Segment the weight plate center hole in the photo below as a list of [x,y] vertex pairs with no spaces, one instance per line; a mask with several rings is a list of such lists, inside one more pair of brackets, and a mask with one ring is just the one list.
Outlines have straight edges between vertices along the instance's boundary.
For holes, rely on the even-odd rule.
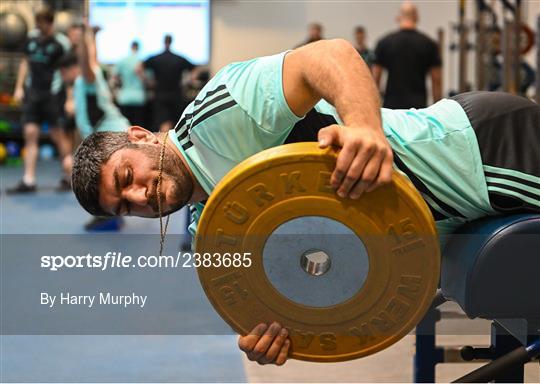
[[331,259],[329,255],[325,252],[321,250],[315,249],[311,249],[304,252],[301,256],[300,260],[300,264],[303,270],[307,273],[312,276],[320,276],[326,273],[330,269],[331,265]]

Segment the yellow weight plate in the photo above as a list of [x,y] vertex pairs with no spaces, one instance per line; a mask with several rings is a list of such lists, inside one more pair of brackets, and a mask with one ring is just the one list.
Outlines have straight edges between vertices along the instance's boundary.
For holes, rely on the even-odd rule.
[[[251,265],[198,267],[198,272],[201,283],[211,303],[224,320],[239,334],[246,335],[257,323],[277,321],[289,330],[291,342],[289,357],[303,360],[324,362],[341,361],[367,356],[394,344],[414,328],[430,305],[439,281],[440,257],[438,240],[432,215],[418,192],[405,177],[394,171],[392,183],[354,200],[340,198],[329,185],[330,176],[335,166],[337,152],[333,149],[320,150],[317,143],[295,143],[272,148],[254,155],[237,166],[218,184],[207,203],[200,220],[196,238],[196,252],[209,255],[250,254]],[[323,217],[339,222],[352,230],[364,243],[369,261],[369,271],[361,288],[351,297],[334,305],[319,307],[301,304],[282,294],[270,281],[263,265],[263,251],[267,239],[279,226],[292,220],[310,216]],[[295,268],[298,259],[292,256]]]

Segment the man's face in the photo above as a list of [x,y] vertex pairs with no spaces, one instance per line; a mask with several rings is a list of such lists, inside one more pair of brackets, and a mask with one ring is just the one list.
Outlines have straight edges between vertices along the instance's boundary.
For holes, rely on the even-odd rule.
[[[102,166],[99,190],[100,204],[105,211],[116,216],[127,215],[146,217],[159,217],[157,193],[159,166],[160,143],[147,143],[134,148],[125,148],[113,153],[107,162]],[[190,175],[177,154],[171,148],[166,148],[163,163],[163,168],[161,188],[162,214],[166,215],[180,209],[189,201],[193,191],[193,185]]]
[[72,45],[75,46],[79,44],[82,38],[82,28],[74,26],[73,26],[68,29],[67,35]]
[[73,65],[59,69],[64,83],[69,85],[73,85],[73,84],[80,73],[80,70],[78,65]]
[[46,36],[52,34],[53,30],[53,24],[52,24],[47,21],[41,19],[37,19],[39,20],[36,20],[36,27],[40,32],[42,34]]

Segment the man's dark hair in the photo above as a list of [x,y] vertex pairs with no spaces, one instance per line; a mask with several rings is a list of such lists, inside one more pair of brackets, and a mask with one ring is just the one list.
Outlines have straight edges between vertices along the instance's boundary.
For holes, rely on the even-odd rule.
[[131,48],[135,50],[138,50],[139,48],[139,43],[137,41],[133,41],[131,44]]
[[355,32],[358,33],[365,33],[365,28],[362,26],[356,26],[355,28]]
[[75,53],[71,52],[68,52],[60,58],[56,65],[58,69],[67,68],[76,65],[78,65],[78,59]]
[[173,38],[170,34],[166,34],[164,38],[164,42],[166,46],[170,46],[172,42]]
[[137,145],[130,143],[127,132],[96,132],[86,138],[77,149],[74,158],[74,163],[72,173],[72,184],[73,190],[78,201],[83,208],[91,214],[97,216],[111,216],[111,214],[103,210],[99,203],[99,188],[101,177],[101,168],[109,159],[113,153],[124,148],[137,147]]
[[49,8],[42,8],[35,14],[35,18],[36,22],[44,21],[45,22],[49,24],[53,24],[54,20],[54,12]]

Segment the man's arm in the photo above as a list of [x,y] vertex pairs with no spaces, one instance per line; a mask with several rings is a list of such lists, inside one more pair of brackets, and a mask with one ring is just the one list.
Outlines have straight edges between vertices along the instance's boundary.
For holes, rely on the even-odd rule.
[[433,67],[430,71],[431,80],[432,94],[433,101],[434,103],[438,101],[442,98],[442,71],[440,66],[436,67]]
[[94,69],[97,65],[94,36],[93,30],[86,24],[84,27],[83,37],[78,45],[78,53],[79,61],[81,68],[81,72],[84,79],[87,83],[91,83],[95,82],[95,76]]
[[319,131],[319,142],[321,147],[336,145],[342,147],[331,181],[333,186],[341,197],[358,198],[365,191],[370,191],[383,184],[389,183],[391,179],[393,158],[391,149],[382,130],[379,93],[368,68],[352,45],[348,41],[338,39],[321,41],[299,48],[286,55],[283,68],[283,91],[288,104],[292,111],[299,116],[306,114],[321,98],[334,105],[345,126],[332,125]]
[[25,58],[23,58],[20,63],[17,76],[13,97],[14,100],[18,103],[23,99],[24,95],[24,83],[28,70],[28,60]]

